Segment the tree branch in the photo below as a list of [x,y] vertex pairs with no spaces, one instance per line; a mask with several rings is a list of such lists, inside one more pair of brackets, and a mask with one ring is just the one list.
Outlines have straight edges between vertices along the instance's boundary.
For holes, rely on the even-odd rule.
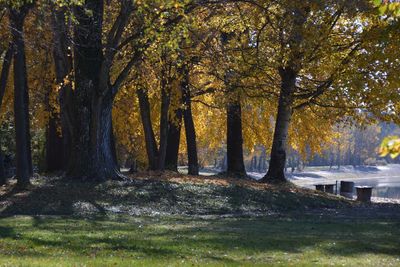
[[114,96],[115,96],[126,78],[127,78],[132,68],[141,61],[142,57],[142,53],[140,49],[137,49],[132,57],[125,67],[122,70],[111,87],[113,97]]

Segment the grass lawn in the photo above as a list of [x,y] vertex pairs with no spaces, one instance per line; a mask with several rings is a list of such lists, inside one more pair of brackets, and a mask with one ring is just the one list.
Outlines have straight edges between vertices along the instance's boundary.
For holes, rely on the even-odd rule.
[[297,266],[334,265],[357,266],[400,266],[400,222],[394,220],[358,219],[336,219],[312,215],[299,218],[279,217],[229,218],[218,216],[203,218],[185,216],[143,217],[116,216],[93,219],[79,219],[71,217],[32,217],[22,216],[0,218],[0,266],[155,266],[210,265],[219,266],[230,265],[235,266],[271,265],[284,266],[293,265]]

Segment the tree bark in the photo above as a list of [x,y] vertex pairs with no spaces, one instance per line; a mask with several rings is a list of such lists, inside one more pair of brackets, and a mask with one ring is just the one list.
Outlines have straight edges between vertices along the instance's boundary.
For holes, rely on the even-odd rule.
[[146,150],[148,158],[149,168],[151,170],[156,170],[158,161],[158,150],[154,132],[152,126],[150,109],[150,105],[147,93],[143,89],[139,88],[137,91],[137,94],[139,102],[141,119],[144,131],[145,139]]
[[292,114],[292,110],[293,98],[292,94],[295,88],[296,76],[297,76],[296,72],[289,68],[285,69],[280,70],[281,81],[282,80],[276,121],[270,160],[269,168],[267,173],[262,180],[262,182],[286,182],[285,173],[284,174],[286,159],[286,153],[288,132]]
[[4,156],[2,151],[0,149],[0,186],[5,184],[6,182],[5,171],[4,160]]
[[236,100],[235,98],[232,102],[228,103],[227,110],[227,174],[240,177],[246,176],[243,155],[243,137],[242,132],[241,109],[241,104],[238,96]]
[[199,168],[197,150],[197,146],[195,126],[194,124],[191,105],[191,97],[189,85],[189,71],[186,65],[184,69],[184,76],[181,85],[184,108],[183,113],[185,129],[187,147],[188,165],[188,175],[199,175]]
[[109,82],[109,72],[103,68],[107,62],[104,61],[102,39],[104,5],[103,1],[93,0],[86,0],[83,6],[75,6],[74,11],[77,22],[74,28],[74,51],[75,89],[72,96],[70,113],[72,133],[70,158],[67,170],[67,176],[96,181],[103,181],[109,179],[118,179],[122,177],[115,156],[112,126],[112,108],[114,97],[113,90],[111,90]]
[[[72,89],[70,79],[73,77],[69,77],[72,71],[72,59],[70,53],[70,44],[68,35],[68,31],[65,20],[65,9],[57,9],[53,6],[53,11],[51,19],[53,38],[53,55],[55,70],[56,82],[60,87],[59,92],[60,114],[54,114],[55,122],[49,122],[49,133],[53,131],[53,124],[61,127],[61,137],[52,135],[47,137],[50,145],[47,146],[47,167],[49,171],[65,169],[68,165],[69,153],[69,148],[71,144],[71,124],[69,116],[71,112],[66,109],[71,106]],[[51,162],[51,158],[58,158],[57,162]],[[61,142],[57,139],[62,139]]]
[[225,152],[221,162],[221,170],[222,172],[226,172],[227,166],[227,157]]
[[63,169],[64,165],[63,148],[63,140],[58,130],[59,122],[59,118],[58,120],[56,116],[59,114],[53,114],[50,118],[47,126],[46,133],[46,170],[49,172],[59,171]]
[[29,10],[29,6],[22,6],[19,10],[13,9],[10,10],[10,19],[12,36],[14,47],[14,112],[16,141],[16,167],[17,185],[22,188],[30,184],[30,178],[33,173],[31,153],[29,116],[29,97],[27,79],[27,73],[25,52],[24,31],[23,32],[25,18]]
[[[11,42],[4,56],[4,58],[0,75],[0,109],[2,106],[2,104],[6,89],[9,73],[10,68],[13,55],[13,45]],[[6,183],[5,171],[4,164],[4,157],[3,152],[0,147],[0,185],[2,185]]]
[[[232,71],[227,70],[225,74],[224,81],[228,91],[228,96],[234,96],[229,101],[226,108],[227,116],[227,169],[226,171],[227,175],[231,175],[241,177],[246,176],[246,172],[244,164],[243,153],[243,137],[242,132],[241,109],[240,96],[236,95],[236,91],[235,87],[233,83],[236,74]],[[220,36],[223,47],[227,45],[230,39],[234,38],[234,34],[221,33],[221,36]]]
[[168,170],[174,171],[178,171],[178,157],[180,141],[181,130],[182,116],[182,110],[179,106],[174,112],[174,118],[169,118],[169,123],[168,121],[169,126],[167,142],[167,148],[165,162],[165,168]]
[[2,107],[2,104],[5,93],[6,88],[9,74],[10,69],[12,61],[13,55],[13,45],[14,44],[10,43],[8,48],[4,56],[3,65],[2,63],[2,68],[0,76],[0,107]]
[[167,149],[168,135],[168,115],[170,103],[170,93],[167,87],[169,86],[167,81],[165,75],[162,75],[161,88],[161,101],[160,124],[160,142],[159,149],[158,166],[158,170],[163,171],[165,168],[165,162]]
[[133,157],[131,160],[129,166],[128,164],[129,169],[129,173],[132,174],[137,173],[138,169],[137,166],[137,162],[136,158]]

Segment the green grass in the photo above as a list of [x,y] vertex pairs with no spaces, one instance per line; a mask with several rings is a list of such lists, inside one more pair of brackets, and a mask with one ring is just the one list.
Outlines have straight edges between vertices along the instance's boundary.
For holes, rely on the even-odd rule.
[[95,219],[80,219],[69,217],[34,217],[19,216],[0,219],[0,266],[156,266],[209,265],[222,266],[227,265],[238,266],[271,265],[284,266],[293,265],[297,266],[334,265],[357,266],[400,266],[400,225],[399,221],[334,219],[311,216],[300,218],[224,218],[217,216],[205,219],[189,217],[107,217]]

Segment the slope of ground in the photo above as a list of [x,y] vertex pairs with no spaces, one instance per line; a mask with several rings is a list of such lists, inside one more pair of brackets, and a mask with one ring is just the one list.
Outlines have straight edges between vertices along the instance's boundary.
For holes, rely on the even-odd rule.
[[254,181],[217,177],[200,177],[169,173],[160,175],[156,173],[141,173],[124,182],[115,181],[98,184],[69,181],[56,177],[38,177],[33,182],[33,186],[28,190],[21,192],[15,191],[12,184],[1,188],[0,195],[0,215],[94,215],[117,214],[140,215],[254,215],[262,216],[271,214],[288,213],[329,213],[363,216],[371,215],[385,217],[400,216],[400,205],[390,204],[369,204],[365,205],[327,194],[297,187],[293,185],[279,186],[264,185]]

